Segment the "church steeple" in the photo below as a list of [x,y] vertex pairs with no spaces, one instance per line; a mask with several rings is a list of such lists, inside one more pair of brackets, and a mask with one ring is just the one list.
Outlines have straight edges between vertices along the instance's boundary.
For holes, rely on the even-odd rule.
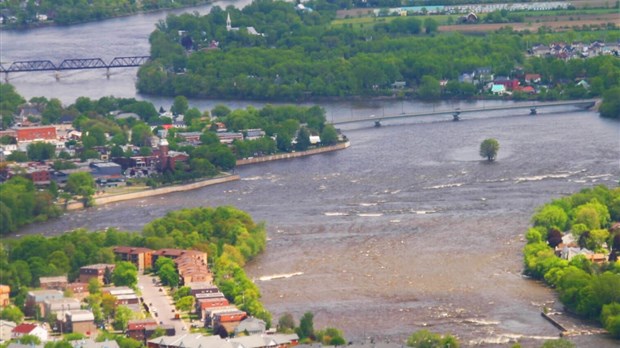
[[230,20],[230,15],[231,14],[227,13],[227,17],[226,26],[227,31],[229,31],[232,29],[231,18]]

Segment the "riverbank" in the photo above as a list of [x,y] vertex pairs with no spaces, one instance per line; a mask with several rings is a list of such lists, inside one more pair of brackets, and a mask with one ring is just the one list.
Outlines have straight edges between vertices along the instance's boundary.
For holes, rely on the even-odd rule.
[[[208,186],[240,180],[239,174],[228,174],[223,176],[182,185],[177,185],[152,189],[147,189],[135,192],[115,194],[104,194],[93,198],[95,205],[103,205],[128,200],[152,197],[171,193],[189,191]],[[301,157],[336,151],[348,148],[351,142],[348,141],[343,143],[300,152],[287,153],[248,159],[237,160],[237,166]],[[67,205],[66,211],[77,210],[85,208],[81,202],[72,202]]]
[[8,23],[0,25],[0,30],[21,31],[25,31],[29,30],[49,27],[60,26],[66,27],[88,23],[98,22],[117,18],[121,18],[145,14],[149,14],[172,10],[190,9],[196,7],[206,5],[213,2],[210,0],[201,0],[194,4],[171,6],[165,6],[157,9],[139,10],[132,12],[128,12],[105,17],[74,21],[63,23],[59,23],[51,20],[32,22],[26,25],[20,25],[13,23]]
[[345,142],[330,146],[322,147],[305,151],[288,153],[278,154],[267,156],[237,160],[236,165],[239,166],[279,160],[302,157],[307,156],[318,154],[346,149],[350,146],[350,141]]
[[[187,191],[212,185],[235,181],[240,180],[240,176],[235,174],[229,174],[221,177],[194,182],[189,184],[177,185],[166,187],[145,190],[136,192],[120,194],[110,195],[105,194],[98,197],[94,197],[94,205],[100,205],[134,199],[144,198],[167,194],[171,193]],[[85,208],[81,202],[72,202],[67,206],[67,210],[76,210]]]

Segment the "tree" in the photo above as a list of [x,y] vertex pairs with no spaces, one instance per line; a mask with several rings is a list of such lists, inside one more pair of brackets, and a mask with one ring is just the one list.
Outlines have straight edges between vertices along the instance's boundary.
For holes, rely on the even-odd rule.
[[171,112],[175,115],[179,115],[184,114],[187,112],[188,108],[188,101],[186,97],[182,96],[176,96],[174,99],[173,104],[171,108]]
[[176,306],[179,310],[184,311],[190,311],[194,305],[194,297],[190,295],[191,296],[187,296],[183,297],[177,301]]
[[130,262],[122,261],[117,263],[115,268],[112,274],[112,280],[115,286],[128,286],[134,288],[137,283],[137,278],[138,272],[136,266]]
[[424,99],[434,99],[439,97],[441,93],[441,89],[440,85],[439,80],[434,77],[429,75],[422,76],[422,78],[418,92],[419,96]]
[[310,145],[310,134],[306,127],[301,127],[299,130],[297,137],[297,142],[295,146],[295,149],[299,151],[303,151],[307,150]]
[[439,334],[431,332],[427,330],[419,330],[411,335],[407,340],[407,346],[417,348],[432,348],[436,347],[455,348],[460,347],[457,339],[450,335],[443,336]]
[[309,338],[313,338],[314,336],[313,318],[313,314],[311,312],[307,312],[301,317],[299,326],[296,330],[297,334],[299,335],[300,339]]
[[120,330],[124,331],[127,329],[128,321],[132,319],[133,317],[133,311],[129,308],[125,306],[118,306],[115,314],[113,326],[116,330]]
[[150,146],[151,137],[153,134],[150,128],[147,124],[143,123],[138,123],[133,126],[131,134],[131,144],[138,146]]
[[294,330],[295,326],[295,322],[293,317],[292,314],[288,313],[284,313],[279,319],[277,328],[278,332],[282,332],[286,333],[291,332]]
[[483,141],[480,146],[480,156],[487,159],[490,162],[495,160],[499,149],[499,144],[497,140],[492,138],[488,138]]
[[34,335],[27,334],[20,337],[18,340],[20,344],[29,346],[30,345],[34,346],[37,345],[41,344],[41,341],[39,337]]
[[31,161],[44,161],[55,157],[55,145],[43,142],[35,142],[28,145],[27,150],[27,154]]
[[541,348],[574,348],[575,346],[573,343],[565,339],[559,339],[555,340],[549,340],[545,341]]
[[174,287],[178,286],[179,282],[179,277],[174,266],[169,264],[165,264],[160,267],[157,273],[159,276],[162,284]]
[[80,196],[85,207],[87,207],[91,205],[90,201],[95,192],[95,183],[93,178],[91,174],[86,172],[76,172],[69,175],[66,188],[70,192],[77,196]]
[[617,95],[620,95],[620,87],[616,87],[611,89],[604,93],[602,102],[599,108],[599,112],[602,117],[612,118],[616,118],[616,119],[620,118],[620,100]]
[[0,318],[4,320],[11,321],[17,323],[21,323],[24,317],[23,313],[18,307],[13,305],[9,305],[4,308],[0,313]]
[[322,132],[321,132],[320,136],[322,144],[327,145],[333,145],[337,143],[338,139],[338,134],[336,130],[333,125],[325,125]]

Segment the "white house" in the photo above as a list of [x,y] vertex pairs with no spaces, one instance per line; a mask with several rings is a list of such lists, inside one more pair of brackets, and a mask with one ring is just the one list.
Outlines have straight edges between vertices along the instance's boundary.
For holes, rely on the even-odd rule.
[[12,339],[18,339],[25,335],[32,335],[37,337],[43,342],[48,341],[48,334],[47,330],[40,326],[35,324],[27,323],[23,323],[16,326],[12,331]]

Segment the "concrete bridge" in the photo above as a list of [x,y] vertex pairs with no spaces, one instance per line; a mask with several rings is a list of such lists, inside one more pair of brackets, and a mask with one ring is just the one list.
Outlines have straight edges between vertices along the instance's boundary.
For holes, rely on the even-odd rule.
[[452,116],[452,121],[459,121],[464,114],[475,112],[483,112],[518,109],[529,109],[531,115],[537,114],[539,109],[562,106],[573,106],[582,109],[588,109],[594,106],[596,102],[595,98],[586,100],[557,101],[551,102],[532,102],[518,103],[514,105],[495,106],[448,110],[435,111],[416,113],[407,113],[388,115],[377,116],[373,115],[345,120],[336,121],[331,124],[335,125],[339,125],[366,122],[373,122],[376,127],[380,127],[382,121],[417,117],[424,116],[430,116],[441,115]]

